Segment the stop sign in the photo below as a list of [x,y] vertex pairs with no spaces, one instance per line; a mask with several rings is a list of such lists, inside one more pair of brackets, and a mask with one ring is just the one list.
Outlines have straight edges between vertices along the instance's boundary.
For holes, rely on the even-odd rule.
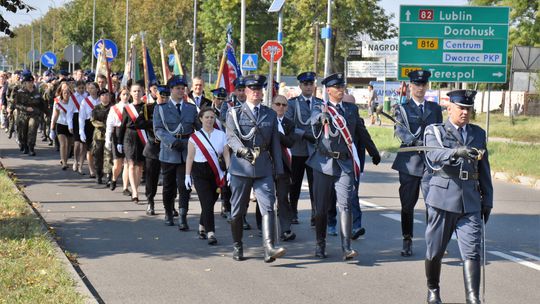
[[283,54],[283,46],[276,40],[268,40],[262,45],[261,50],[261,54],[264,59],[268,62],[272,61],[271,60],[272,54],[273,54],[274,59],[272,60],[277,61],[282,58]]

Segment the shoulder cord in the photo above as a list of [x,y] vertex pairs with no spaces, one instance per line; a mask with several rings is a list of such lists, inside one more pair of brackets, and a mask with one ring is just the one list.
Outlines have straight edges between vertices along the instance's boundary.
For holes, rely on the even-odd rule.
[[300,123],[301,125],[308,126],[306,125],[310,124],[310,116],[307,121],[303,121],[301,115],[301,113],[299,103],[299,98],[296,98],[295,102],[296,104],[295,108],[297,119]]
[[415,133],[412,133],[412,130],[410,130],[410,126],[405,108],[400,104],[399,106],[402,117],[404,121],[404,125],[407,127],[409,132],[416,138],[418,138],[420,134],[422,128],[420,127],[417,129]]
[[[441,133],[439,128],[437,125],[433,125],[434,135],[438,143],[441,147],[444,147],[442,141]],[[435,167],[435,165],[430,162],[426,154],[428,152],[424,152],[424,157],[426,165],[434,171],[438,171],[442,169],[445,165],[441,165],[440,167]],[[424,135],[423,140],[425,146],[426,140],[426,136],[428,132],[425,132]]]
[[162,107],[163,106],[158,105],[159,112],[162,123],[166,131],[170,133],[171,134],[178,134],[180,130],[180,134],[183,134],[183,126],[181,122],[179,124],[177,128],[172,132],[169,129],[165,121],[163,112]]
[[242,134],[238,121],[236,109],[232,108],[231,113],[232,118],[235,126],[238,131],[240,138],[247,141],[253,139],[254,135],[255,135],[256,127],[252,128],[250,132],[246,135]]

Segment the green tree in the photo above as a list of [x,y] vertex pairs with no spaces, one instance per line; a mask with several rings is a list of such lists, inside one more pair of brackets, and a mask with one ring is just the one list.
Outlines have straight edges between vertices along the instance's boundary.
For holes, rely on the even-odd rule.
[[[18,0],[0,0],[0,6],[5,8],[9,12],[13,13],[17,13],[17,11],[25,11],[27,13],[34,9],[34,8],[24,3],[24,1]],[[11,31],[10,27],[10,23],[0,14],[0,31],[12,38],[15,36],[15,33]]]

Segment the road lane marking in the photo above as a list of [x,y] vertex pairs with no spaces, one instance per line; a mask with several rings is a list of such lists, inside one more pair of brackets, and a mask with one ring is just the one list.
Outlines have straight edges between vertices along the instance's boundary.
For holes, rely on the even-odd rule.
[[531,262],[523,260],[523,259],[497,251],[487,251],[490,253],[508,260],[522,265],[536,270],[540,271],[540,265],[535,264]]
[[388,208],[383,207],[367,201],[363,200],[359,200],[361,206],[374,209],[381,210],[385,210]]
[[[401,222],[401,215],[396,213],[383,213],[382,216],[392,219],[396,221]],[[416,219],[414,219],[414,223],[422,224],[423,222]]]
[[526,257],[537,261],[540,262],[540,257],[527,253],[519,251],[511,251],[512,253]]

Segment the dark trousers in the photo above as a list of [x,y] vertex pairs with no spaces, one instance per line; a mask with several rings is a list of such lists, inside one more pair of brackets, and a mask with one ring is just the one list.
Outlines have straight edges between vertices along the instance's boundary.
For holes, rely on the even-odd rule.
[[316,217],[324,217],[324,221],[326,225],[328,213],[331,207],[337,203],[337,205],[341,211],[348,212],[350,211],[352,192],[354,188],[354,177],[350,174],[344,172],[339,176],[334,176],[328,175],[314,170],[314,192],[315,214]]
[[295,214],[289,201],[289,196],[291,181],[290,173],[286,173],[282,175],[275,179],[276,192],[278,211],[278,215],[280,226],[282,232],[291,231],[291,222]]
[[294,217],[297,217],[298,212],[298,208],[297,208],[303,182],[304,172],[306,172],[308,181],[310,199],[312,212],[313,217],[314,209],[313,186],[313,169],[305,164],[309,156],[292,156],[291,173],[291,178],[292,182],[290,186],[290,190],[289,199],[293,214]]
[[457,240],[462,260],[480,260],[482,227],[482,220],[480,212],[466,213],[454,213],[426,205],[428,218],[425,236],[427,248],[426,253],[426,259],[431,260],[441,260],[455,230],[457,236]]
[[225,211],[230,212],[231,208],[231,202],[230,204],[231,194],[231,190],[229,186],[227,185],[226,185],[221,188],[221,198],[223,206],[225,210]]
[[270,175],[256,178],[232,175],[230,185],[232,191],[231,202],[231,215],[233,219],[240,218],[246,214],[251,191],[253,189],[257,199],[257,203],[263,216],[268,214],[270,212],[274,211],[275,194],[273,177]]
[[426,198],[429,185],[429,176],[426,169],[423,177],[414,176],[403,172],[399,172],[399,183],[400,181],[399,193],[402,210],[401,211],[401,216],[402,236],[413,238],[414,208],[418,200],[420,188],[422,188],[423,194]]
[[145,194],[148,200],[153,200],[157,192],[160,170],[160,163],[159,159],[154,159],[147,157],[145,159]]
[[185,187],[185,164],[178,164],[163,162],[161,162],[161,166],[163,178],[163,204],[167,216],[172,216],[176,194],[179,193],[179,207],[188,210],[189,204],[189,199],[191,190],[187,190]]
[[197,190],[197,194],[200,202],[202,211],[201,210],[200,222],[205,228],[205,232],[215,231],[214,212],[214,207],[219,195],[216,190],[218,189],[213,171],[207,162],[200,163],[195,161],[193,164],[193,169],[191,173],[193,178],[194,185]]
[[[351,203],[351,207],[353,222],[352,229],[358,229],[362,228],[362,213],[359,200],[359,195],[358,193],[359,189],[360,179],[355,181],[355,188],[352,194]],[[332,203],[328,212],[328,221],[327,225],[332,227],[336,227],[337,223],[337,213],[335,192],[333,198],[333,203]]]

